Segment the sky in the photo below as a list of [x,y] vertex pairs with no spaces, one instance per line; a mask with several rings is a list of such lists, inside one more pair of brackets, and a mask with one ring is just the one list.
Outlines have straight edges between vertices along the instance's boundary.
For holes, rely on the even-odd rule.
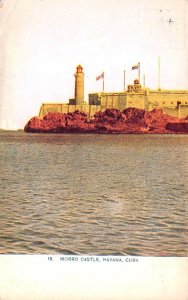
[[31,117],[37,116],[42,103],[67,103],[68,99],[74,97],[74,75],[77,64],[81,64],[84,68],[85,80],[85,100],[88,101],[88,93],[102,91],[102,80],[95,81],[97,76],[104,72],[105,76],[105,91],[123,91],[124,69],[126,73],[126,85],[131,84],[138,75],[137,70],[132,71],[132,66],[140,62],[141,76],[141,85],[145,74],[145,82],[146,86],[153,89],[158,88],[158,57],[160,57],[161,74],[159,86],[163,89],[188,89],[188,0],[182,0],[94,0],[0,0],[0,128],[7,129],[15,129],[22,128]]

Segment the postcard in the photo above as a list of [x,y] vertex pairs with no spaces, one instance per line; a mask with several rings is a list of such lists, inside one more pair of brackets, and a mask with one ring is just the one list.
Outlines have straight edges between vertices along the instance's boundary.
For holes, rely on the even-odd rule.
[[0,0],[0,184],[0,300],[60,299],[71,300],[87,299],[168,300],[186,300],[188,296],[188,204],[188,63],[188,20],[188,0],[160,1],[136,0],[132,1],[124,0]]

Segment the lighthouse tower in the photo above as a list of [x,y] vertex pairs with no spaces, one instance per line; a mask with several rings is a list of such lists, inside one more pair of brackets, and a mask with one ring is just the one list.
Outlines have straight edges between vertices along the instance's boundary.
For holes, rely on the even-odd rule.
[[76,105],[79,105],[83,103],[84,99],[84,76],[83,69],[81,65],[78,65],[76,68],[76,72],[74,76],[75,76],[75,99]]

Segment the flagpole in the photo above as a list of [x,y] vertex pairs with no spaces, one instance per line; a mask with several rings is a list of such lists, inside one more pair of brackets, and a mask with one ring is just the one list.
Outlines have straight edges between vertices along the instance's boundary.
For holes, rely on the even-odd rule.
[[140,84],[140,62],[138,62],[138,78]]
[[125,81],[126,71],[124,69],[124,92],[125,90]]
[[158,56],[158,90],[160,90],[160,56]]
[[103,73],[103,93],[104,91],[104,71]]

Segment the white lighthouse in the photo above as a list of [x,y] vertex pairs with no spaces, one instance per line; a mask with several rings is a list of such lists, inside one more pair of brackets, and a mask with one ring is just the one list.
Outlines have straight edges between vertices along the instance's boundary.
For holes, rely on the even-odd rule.
[[81,65],[79,65],[76,67],[75,80],[75,99],[76,105],[81,105],[84,101],[84,76],[83,69]]

